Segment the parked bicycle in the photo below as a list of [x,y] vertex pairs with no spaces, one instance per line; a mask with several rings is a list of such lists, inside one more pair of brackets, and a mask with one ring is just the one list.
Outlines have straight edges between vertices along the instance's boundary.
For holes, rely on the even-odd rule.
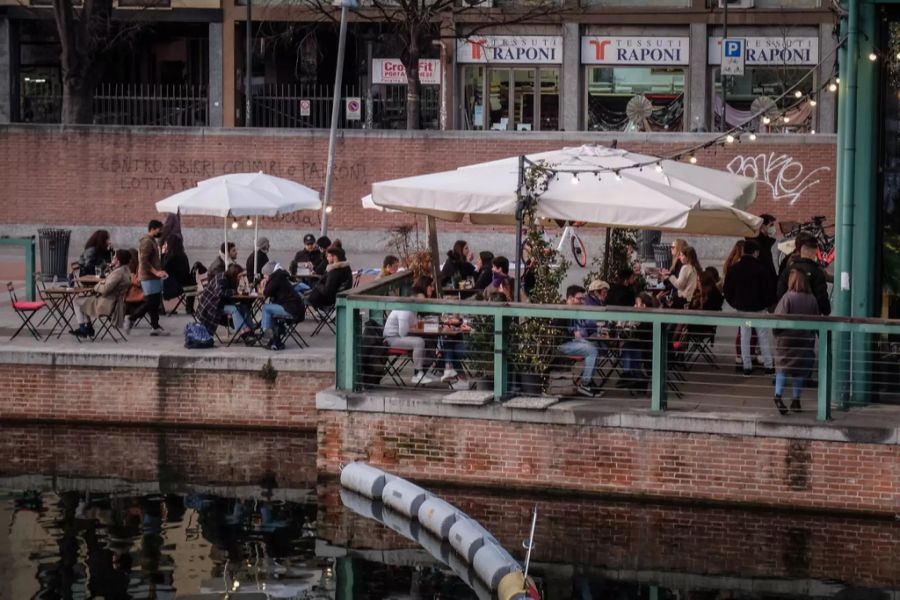
[[825,225],[826,216],[815,216],[803,223],[792,221],[780,221],[779,223],[783,238],[778,244],[778,248],[782,255],[779,260],[793,252],[795,248],[795,239],[800,232],[806,232],[813,235],[818,245],[817,258],[820,265],[825,268],[832,264],[835,258],[835,237],[833,233],[829,234],[827,230],[833,230],[835,225]]

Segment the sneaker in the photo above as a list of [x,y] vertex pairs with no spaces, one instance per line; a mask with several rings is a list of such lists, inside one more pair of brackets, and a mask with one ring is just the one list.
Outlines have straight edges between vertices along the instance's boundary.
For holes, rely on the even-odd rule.
[[472,389],[472,382],[465,380],[459,380],[450,385],[450,388],[455,391],[467,391]]
[[165,330],[161,327],[157,327],[159,328],[154,329],[150,332],[150,336],[162,337],[170,335],[169,334],[169,332]]
[[788,415],[788,408],[784,404],[781,398],[776,395],[773,400],[774,404],[781,415]]
[[417,373],[413,376],[412,381],[412,385],[426,385],[434,382],[434,380],[427,376],[423,370],[422,372]]
[[130,334],[135,324],[133,320],[129,318],[128,317],[125,321],[125,332],[126,334]]
[[596,390],[589,386],[582,384],[576,384],[576,392],[580,395],[593,398],[601,396],[603,393]]
[[445,369],[441,378],[441,382],[446,382],[450,380],[454,379],[458,377],[456,370],[451,368],[449,369]]
[[744,377],[751,377],[753,374],[753,370],[752,368],[748,369],[744,368],[743,371]]
[[794,399],[791,404],[789,409],[793,412],[798,413],[802,411],[802,409],[801,404],[799,399]]

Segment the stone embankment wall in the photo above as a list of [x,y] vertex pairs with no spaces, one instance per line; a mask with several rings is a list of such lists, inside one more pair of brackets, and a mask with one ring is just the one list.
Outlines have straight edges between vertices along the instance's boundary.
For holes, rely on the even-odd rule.
[[[295,180],[317,189],[323,189],[327,148],[327,130],[234,130],[4,125],[0,127],[0,189],[5,190],[0,226],[23,224],[52,224],[64,226],[143,226],[155,215],[154,203],[201,180],[224,173],[263,171]],[[488,160],[592,143],[609,144],[616,139],[620,148],[664,157],[713,139],[714,134],[603,134],[583,132],[426,132],[344,131],[338,139],[333,214],[328,223],[335,230],[380,230],[412,220],[406,215],[363,209],[359,199],[370,192],[373,182],[449,169]],[[804,220],[814,215],[834,216],[835,174],[835,135],[761,135],[759,139],[696,152],[698,164],[750,176],[758,181],[758,198],[752,208],[755,213],[772,213],[782,219]],[[266,229],[318,229],[319,214],[308,211],[265,221]],[[221,220],[197,217],[185,219],[185,226],[221,229]],[[487,231],[491,228],[444,223],[440,229]]]

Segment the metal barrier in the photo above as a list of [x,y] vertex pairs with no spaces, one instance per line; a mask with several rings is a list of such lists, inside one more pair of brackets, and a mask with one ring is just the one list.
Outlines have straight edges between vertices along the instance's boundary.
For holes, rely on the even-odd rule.
[[[783,403],[790,412],[793,394],[815,394],[817,419],[828,420],[834,407],[866,402],[900,402],[900,373],[900,325],[876,320],[801,317],[787,318],[761,313],[729,313],[686,310],[634,309],[559,305],[553,306],[451,299],[427,300],[379,295],[391,286],[403,288],[403,274],[339,297],[337,304],[337,389],[348,391],[385,388],[435,391],[476,387],[492,390],[497,401],[516,395],[538,395],[649,399],[653,411],[665,410],[670,402],[679,402],[679,407],[774,409],[775,364],[752,365],[752,374],[745,375],[743,365],[735,365],[735,339],[739,327],[751,332],[764,354],[769,341],[773,357],[788,358],[788,346],[800,348],[799,358],[786,373]],[[382,315],[392,311],[410,311],[417,315],[409,336],[423,341],[392,341],[394,346],[382,344]],[[587,341],[574,343],[573,322],[586,321]],[[834,360],[836,344],[843,344],[850,357],[844,365]],[[452,322],[463,327],[442,327],[439,322],[449,315],[459,316]],[[790,377],[805,372],[808,378]],[[442,384],[442,374],[451,375]]]
[[35,238],[33,236],[21,238],[0,237],[0,245],[5,245],[22,247],[25,251],[25,286],[27,299],[30,301],[36,300],[35,279],[34,275],[35,271]]

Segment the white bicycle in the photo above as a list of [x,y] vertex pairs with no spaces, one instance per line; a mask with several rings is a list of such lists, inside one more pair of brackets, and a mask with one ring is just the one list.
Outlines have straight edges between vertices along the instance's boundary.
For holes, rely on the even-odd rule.
[[[578,235],[576,228],[586,223],[584,222],[556,221],[563,229],[563,231],[556,248],[557,253],[561,256],[566,253],[567,249],[570,250],[575,263],[582,268],[586,267],[588,261],[588,257],[585,245]],[[528,243],[526,239],[521,247],[523,257],[528,255]],[[544,236],[549,243],[549,237],[545,232]]]

